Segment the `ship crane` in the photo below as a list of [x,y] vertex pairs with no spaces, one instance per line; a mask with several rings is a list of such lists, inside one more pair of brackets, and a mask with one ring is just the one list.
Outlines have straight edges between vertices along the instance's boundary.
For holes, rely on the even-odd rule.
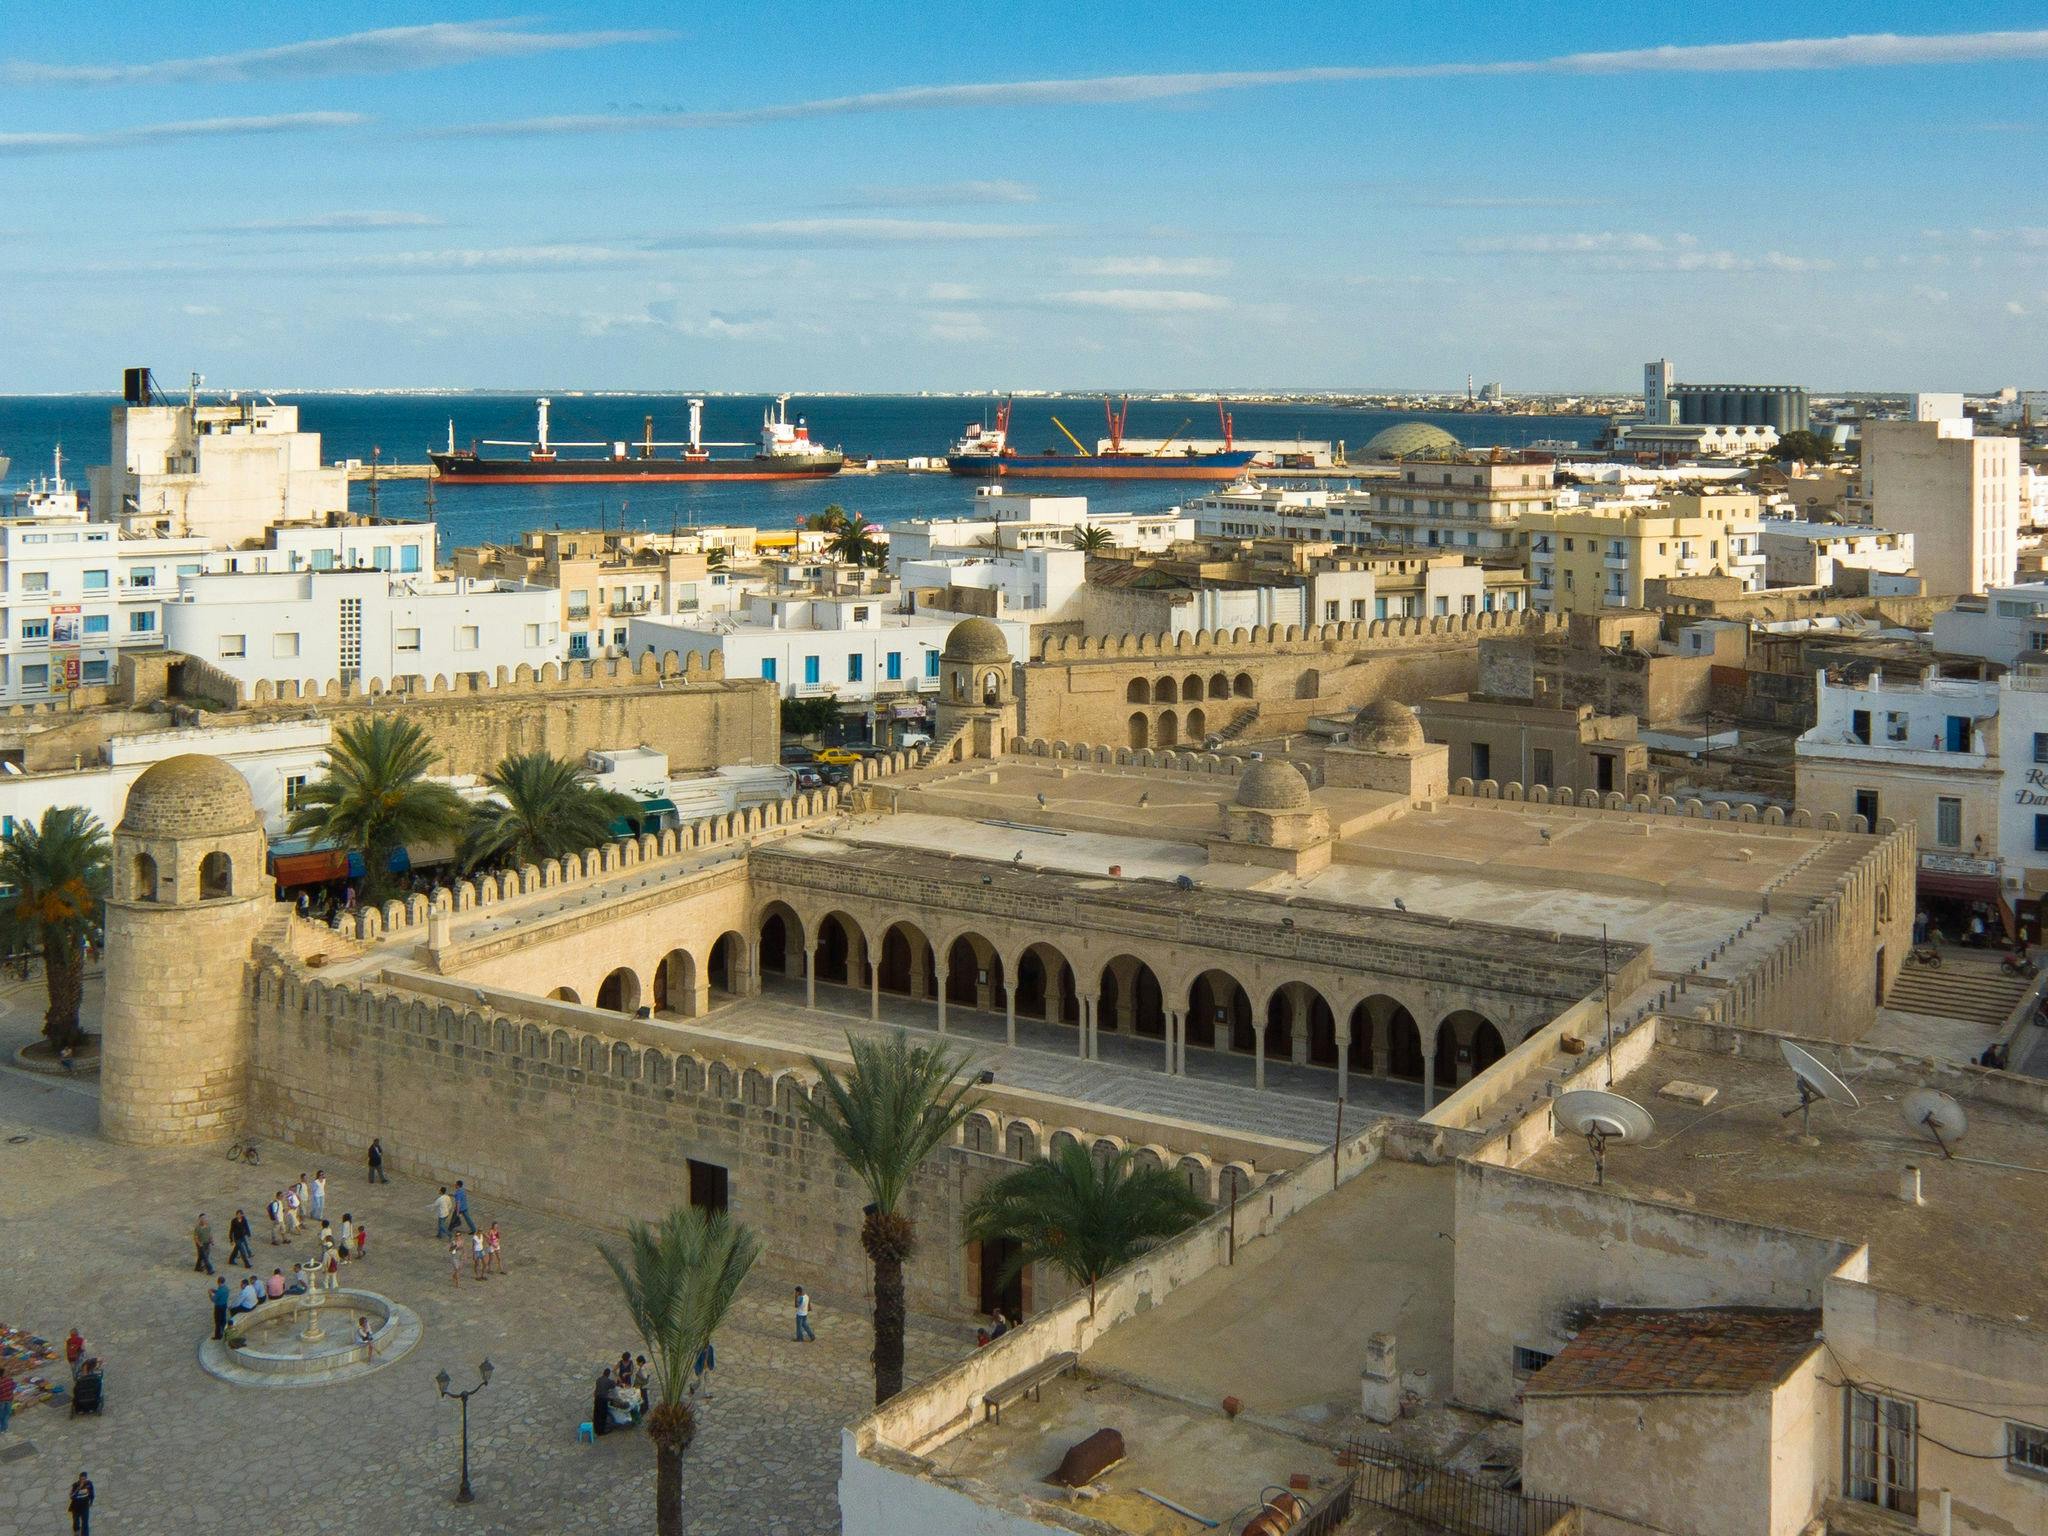
[[1185,418],[1181,424],[1164,440],[1156,451],[1157,455],[1164,456],[1171,446],[1192,423],[1192,418]]
[[1092,456],[1091,451],[1083,445],[1077,437],[1060,421],[1058,417],[1054,416],[1051,421],[1073,445],[1079,454],[1085,457]]

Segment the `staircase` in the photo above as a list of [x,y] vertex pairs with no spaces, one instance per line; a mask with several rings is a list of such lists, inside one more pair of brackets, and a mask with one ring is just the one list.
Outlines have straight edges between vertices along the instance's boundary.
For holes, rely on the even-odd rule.
[[943,759],[966,730],[966,722],[955,723],[953,728],[942,736],[937,737],[920,752],[914,764],[915,769],[921,769]]
[[1973,954],[1967,961],[1951,949],[1944,952],[1942,967],[1934,969],[1909,962],[1901,968],[1885,999],[1885,1006],[1900,1011],[1972,1022],[1994,1028],[2001,1026],[2023,999],[2031,984],[2027,978],[2005,975],[1994,960],[1982,961]]
[[1219,744],[1227,744],[1240,738],[1259,718],[1259,707],[1255,702],[1239,710],[1221,730],[1214,733]]

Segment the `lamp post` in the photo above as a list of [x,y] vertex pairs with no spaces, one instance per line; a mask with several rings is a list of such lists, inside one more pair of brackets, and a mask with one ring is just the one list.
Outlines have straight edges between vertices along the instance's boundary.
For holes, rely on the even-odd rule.
[[480,1380],[477,1386],[462,1392],[450,1392],[451,1378],[445,1368],[436,1375],[435,1381],[441,1396],[455,1398],[461,1406],[461,1425],[462,1451],[460,1488],[454,1499],[455,1503],[468,1503],[473,1501],[469,1472],[467,1425],[467,1406],[470,1398],[490,1383],[494,1368],[487,1357],[479,1366]]

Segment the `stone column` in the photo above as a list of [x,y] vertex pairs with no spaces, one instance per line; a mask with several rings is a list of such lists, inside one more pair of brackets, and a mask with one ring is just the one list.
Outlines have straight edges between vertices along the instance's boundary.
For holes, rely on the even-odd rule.
[[1174,1075],[1176,1068],[1176,1049],[1180,1015],[1178,1010],[1166,1009],[1164,1015],[1164,1071],[1169,1075]]
[[1390,1051],[1390,1020],[1386,1015],[1376,1013],[1370,1018],[1373,1054],[1370,1075],[1382,1077],[1387,1076]]
[[873,1022],[880,1022],[880,1003],[879,966],[871,959],[868,964],[868,972],[870,992],[870,1017]]
[[1306,1004],[1300,993],[1286,994],[1290,1020],[1290,1053],[1292,1064],[1305,1065],[1308,1060],[1308,1036],[1312,1023],[1312,1006]]
[[1262,1090],[1265,1086],[1266,1048],[1265,1036],[1266,1030],[1263,1021],[1258,1019],[1255,1014],[1253,1024],[1255,1044],[1255,1088]]
[[1423,1113],[1427,1113],[1434,1107],[1435,1091],[1435,1056],[1433,1051],[1426,1051],[1423,1057],[1423,1081],[1422,1104]]
[[803,968],[806,990],[806,1007],[812,1009],[816,1009],[816,945],[814,941],[806,946],[803,953]]
[[1348,1099],[1349,1039],[1349,1031],[1347,1027],[1337,1035],[1337,1084],[1336,1097],[1340,1102]]
[[942,1036],[947,1032],[948,983],[950,971],[949,957],[935,956],[935,974],[936,1022],[938,1031]]
[[1017,1044],[1015,985],[1006,971],[1006,984],[1004,988],[1005,1005],[1006,1045],[1013,1047]]

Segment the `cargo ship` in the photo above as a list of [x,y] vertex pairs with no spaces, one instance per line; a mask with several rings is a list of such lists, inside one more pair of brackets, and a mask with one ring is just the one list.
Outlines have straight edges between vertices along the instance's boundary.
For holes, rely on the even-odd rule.
[[[537,399],[537,436],[531,441],[488,440],[457,450],[451,419],[447,448],[427,455],[446,484],[627,483],[653,482],[804,480],[832,476],[844,465],[844,453],[812,442],[803,419],[788,421],[786,394],[765,410],[757,444],[708,442],[702,438],[702,399],[689,399],[689,436],[681,442],[655,440],[652,415],[646,417],[640,442],[558,442],[551,439],[549,425],[550,399]],[[749,457],[713,457],[711,448],[756,448]],[[519,449],[524,453],[488,455],[479,449]]]
[[1055,416],[1053,422],[1075,450],[1070,453],[1052,447],[1039,454],[1020,454],[1009,441],[1010,401],[999,407],[995,425],[970,424],[949,452],[945,463],[952,474],[972,478],[1031,479],[1035,478],[1229,481],[1238,478],[1255,457],[1254,450],[1235,450],[1232,418],[1218,401],[1224,448],[1220,451],[1197,450],[1192,444],[1177,453],[1173,448],[1187,422],[1156,449],[1140,452],[1124,448],[1124,429],[1129,407],[1128,397],[1120,406],[1104,398],[1108,437],[1092,452]]

